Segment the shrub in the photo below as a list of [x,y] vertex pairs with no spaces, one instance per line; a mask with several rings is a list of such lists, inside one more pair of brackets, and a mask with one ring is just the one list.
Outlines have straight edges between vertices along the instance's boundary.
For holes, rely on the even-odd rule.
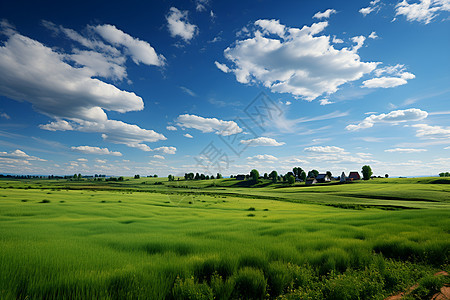
[[434,294],[438,293],[443,285],[446,284],[450,283],[448,276],[431,276],[431,275],[423,278],[419,281],[419,285],[417,289],[415,289],[412,293],[412,297],[413,295],[415,299],[431,299]]
[[234,290],[234,298],[253,299],[262,299],[265,297],[267,284],[266,280],[262,271],[250,267],[246,267],[238,271],[234,278],[235,289]]
[[247,210],[250,211],[254,211],[257,210],[253,207],[251,207]]
[[39,202],[40,203],[50,203],[50,200],[45,199]]
[[205,283],[197,283],[193,277],[189,278],[183,280],[178,277],[175,281],[174,286],[172,290],[172,294],[174,299],[184,299],[195,300],[214,299],[213,290]]

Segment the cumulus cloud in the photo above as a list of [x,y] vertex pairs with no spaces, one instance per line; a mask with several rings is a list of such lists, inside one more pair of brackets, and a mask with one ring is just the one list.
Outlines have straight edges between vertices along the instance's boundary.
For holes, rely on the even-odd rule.
[[108,148],[104,148],[88,146],[74,146],[70,148],[74,151],[86,154],[105,155],[122,156],[122,153],[114,151],[110,151]]
[[378,36],[374,30],[372,33],[371,31],[371,33],[368,37],[368,38],[373,39],[377,39],[378,37]]
[[332,9],[328,9],[323,12],[317,12],[313,17],[313,18],[320,19],[327,19],[329,18],[331,14],[336,14],[337,12],[336,10]]
[[366,16],[374,11],[379,9],[379,4],[380,0],[374,0],[372,1],[371,1],[368,7],[362,8],[358,11],[365,17]]
[[151,65],[162,66],[165,64],[165,59],[163,55],[158,55],[152,46],[147,42],[133,37],[117,28],[113,25],[105,24],[107,25],[99,25],[93,28],[102,38],[113,45],[119,46],[123,46],[136,64],[142,63],[147,65]]
[[412,109],[400,110],[392,111],[387,114],[371,115],[363,120],[361,123],[354,125],[352,124],[347,126],[346,129],[352,131],[356,131],[362,129],[369,128],[373,127],[375,123],[384,123],[397,124],[402,122],[413,121],[418,121],[424,119],[428,116],[428,113],[419,109],[411,108]]
[[2,161],[5,161],[5,159],[19,160],[28,161],[46,161],[46,160],[33,156],[31,156],[27,154],[23,151],[18,149],[15,150],[10,152],[0,152],[0,159],[1,157]]
[[281,146],[285,144],[284,142],[277,142],[275,139],[266,137],[257,137],[259,138],[245,140],[241,140],[240,142],[241,144],[245,144],[251,146]]
[[256,155],[252,157],[247,157],[247,159],[252,160],[270,161],[276,161],[279,159],[275,157],[272,155],[264,154],[262,155]]
[[193,138],[193,136],[187,133],[183,135],[184,137],[189,138]]
[[167,154],[176,154],[177,148],[172,146],[166,147],[168,146],[162,146],[164,147],[159,147],[154,149],[153,151],[157,151]]
[[411,125],[411,127],[416,128],[416,136],[419,137],[434,139],[446,139],[450,138],[450,127],[436,126],[434,126],[426,124],[414,124],[416,125]]
[[303,150],[307,152],[322,153],[346,153],[344,149],[339,147],[333,146],[315,146],[311,147],[308,147]]
[[425,24],[429,24],[440,12],[450,11],[450,0],[419,0],[419,2],[413,3],[410,4],[408,1],[404,0],[396,5],[396,16],[404,15],[408,21],[414,21],[421,22]]
[[78,158],[77,161],[84,162],[88,162],[88,159],[84,158]]
[[325,35],[318,35],[328,26],[328,22],[321,22],[300,28],[288,27],[282,24],[277,20],[257,20],[249,33],[253,37],[236,41],[236,43],[224,50],[224,56],[235,65],[228,69],[236,76],[236,80],[241,83],[261,83],[275,92],[291,94],[308,100],[312,100],[323,94],[331,94],[337,91],[340,85],[360,79],[363,75],[372,72],[377,66],[377,62],[361,62],[360,57],[357,53],[358,47],[336,49],[330,43],[330,37]]
[[166,158],[164,156],[158,155],[153,155],[154,158],[160,159],[164,160]]
[[242,132],[242,129],[238,126],[236,122],[232,121],[226,121],[220,120],[216,118],[206,118],[194,115],[185,114],[179,116],[176,120],[179,127],[186,128],[191,128],[199,130],[205,133],[214,132],[219,135],[226,136],[236,134]]
[[168,24],[168,28],[170,33],[173,38],[178,36],[182,38],[185,42],[189,42],[198,32],[198,28],[196,25],[189,23],[188,16],[188,11],[181,11],[174,7],[171,7],[169,13],[166,17]]
[[[394,66],[389,66],[381,68],[375,69],[374,74],[379,77],[374,78],[364,81],[362,86],[366,88],[389,88],[398,86],[406,84],[407,80],[414,79],[415,75],[409,72],[405,72],[405,65],[398,64]],[[381,76],[386,74],[390,76]]]
[[425,152],[428,150],[424,149],[406,148],[395,148],[391,149],[387,149],[383,151],[385,152],[392,153],[416,153]]
[[177,131],[177,128],[174,126],[167,126],[166,129],[170,131]]
[[[37,41],[14,32],[7,36],[7,40],[0,48],[0,94],[15,100],[30,102],[36,110],[57,120],[44,125],[39,125],[41,129],[52,131],[61,130],[73,130],[102,133],[103,138],[114,143],[119,143],[145,150],[147,146],[140,143],[167,139],[162,135],[151,130],[143,129],[137,126],[114,120],[109,120],[105,111],[125,112],[142,110],[144,106],[142,98],[131,92],[121,90],[92,76],[97,75],[102,71],[94,72],[88,67],[78,67],[70,65],[66,59],[73,56],[57,52]],[[133,41],[139,44],[139,41],[120,31],[113,26],[103,25],[105,30],[118,33],[124,41],[116,41],[122,44]],[[133,55],[136,62],[151,63],[137,50]]]

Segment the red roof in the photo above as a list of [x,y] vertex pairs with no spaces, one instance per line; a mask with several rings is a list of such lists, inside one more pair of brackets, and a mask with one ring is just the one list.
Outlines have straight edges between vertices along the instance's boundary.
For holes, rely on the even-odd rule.
[[358,172],[350,172],[348,178],[356,180],[362,179],[361,178]]

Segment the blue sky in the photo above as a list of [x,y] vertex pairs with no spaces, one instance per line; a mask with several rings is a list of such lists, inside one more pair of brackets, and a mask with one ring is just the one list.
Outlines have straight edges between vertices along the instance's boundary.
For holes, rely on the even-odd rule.
[[182,175],[187,172],[234,174],[248,172],[255,167],[262,173],[275,170],[283,174],[295,167],[340,173],[358,170],[365,164],[371,165],[375,175],[389,174],[393,176],[433,175],[450,170],[450,54],[450,0],[411,1],[231,1],[193,0],[189,1],[130,1],[125,4],[108,1],[79,1],[71,3],[24,1],[3,1],[0,6],[0,173],[29,174],[67,174],[150,175]]

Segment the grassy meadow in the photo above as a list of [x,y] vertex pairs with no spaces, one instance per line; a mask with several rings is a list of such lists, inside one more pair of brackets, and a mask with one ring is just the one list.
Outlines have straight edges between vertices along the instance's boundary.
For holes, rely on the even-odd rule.
[[406,289],[418,282],[422,282],[422,288],[407,297],[426,300],[448,279],[432,276],[441,269],[449,272],[450,232],[450,179],[428,178],[398,179],[376,179],[365,182],[308,186],[299,183],[293,186],[263,181],[255,185],[230,179],[168,182],[166,178],[140,178],[121,182],[53,180],[0,180],[0,299],[381,299]]

